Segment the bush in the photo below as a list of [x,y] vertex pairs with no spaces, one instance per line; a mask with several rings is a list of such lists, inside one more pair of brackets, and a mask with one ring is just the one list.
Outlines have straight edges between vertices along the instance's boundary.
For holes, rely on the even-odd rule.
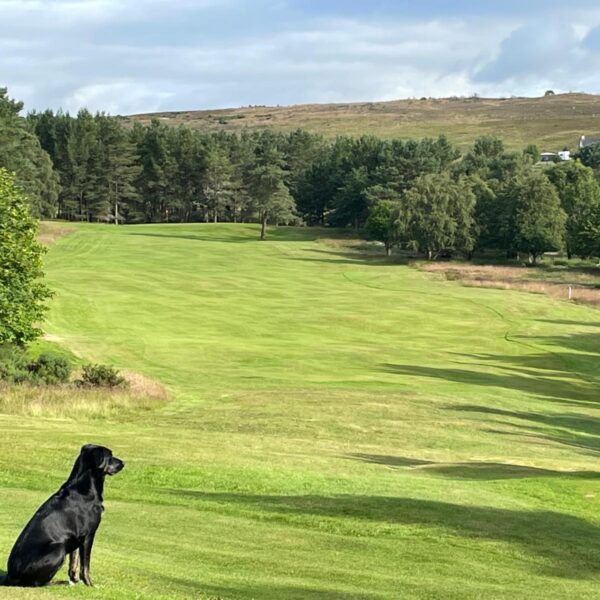
[[71,373],[71,363],[67,358],[59,354],[48,352],[43,353],[34,360],[28,359],[24,349],[16,345],[6,344],[0,346],[0,380],[9,383],[22,383],[29,382],[34,384],[41,383],[50,385],[67,382]]
[[120,375],[119,371],[113,367],[107,365],[97,364],[87,364],[82,367],[81,377],[77,382],[78,385],[86,387],[125,387],[127,383],[126,379]]
[[70,361],[62,355],[47,352],[42,354],[34,361],[29,363],[27,367],[32,381],[38,383],[43,383],[49,385],[68,382],[72,369]]
[[2,344],[0,347],[0,380],[9,383],[20,383],[29,379],[29,373],[27,367],[27,362],[23,348],[10,344]]

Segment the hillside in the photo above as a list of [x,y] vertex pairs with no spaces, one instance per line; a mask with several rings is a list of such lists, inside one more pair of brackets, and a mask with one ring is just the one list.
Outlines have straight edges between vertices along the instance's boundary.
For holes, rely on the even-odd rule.
[[591,137],[600,136],[600,96],[584,94],[563,94],[539,98],[486,99],[474,98],[406,100],[344,104],[301,105],[285,107],[251,107],[232,109],[156,113],[123,117],[129,123],[136,121],[147,123],[154,117],[174,126],[184,124],[203,131],[240,131],[246,128],[252,129],[271,128],[286,131],[302,128],[331,137],[341,134],[355,135],[372,134],[384,137],[422,137],[446,134],[451,141],[462,147],[468,146],[477,137],[483,134],[492,134],[503,138],[510,148],[522,148],[531,143],[537,144],[542,151],[559,150],[564,147],[575,148],[581,134]]
[[0,414],[0,556],[7,556],[12,542],[35,508],[63,481],[82,442],[105,443],[127,462],[124,472],[106,482],[106,508],[91,562],[96,589],[56,585],[43,590],[11,590],[11,598],[270,600],[448,599],[565,600],[597,597],[600,556],[600,527],[598,311],[534,294],[467,287],[401,263],[390,262],[329,230],[280,228],[260,243],[257,225],[214,224],[115,226],[79,224],[51,245],[45,261],[49,283],[56,292],[45,328],[52,339],[86,360],[108,362],[158,380],[170,388],[170,400],[138,411],[88,419],[83,414]]

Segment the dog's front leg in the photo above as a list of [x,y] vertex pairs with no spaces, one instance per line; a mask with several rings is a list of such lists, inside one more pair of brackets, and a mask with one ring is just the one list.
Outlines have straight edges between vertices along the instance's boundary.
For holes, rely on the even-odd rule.
[[81,570],[80,572],[82,581],[88,586],[94,586],[90,577],[90,565],[92,548],[94,541],[95,531],[88,535],[84,540],[80,550]]
[[76,548],[69,556],[69,566],[68,570],[69,580],[71,584],[77,584],[80,580],[78,572],[79,571],[80,555],[80,549]]

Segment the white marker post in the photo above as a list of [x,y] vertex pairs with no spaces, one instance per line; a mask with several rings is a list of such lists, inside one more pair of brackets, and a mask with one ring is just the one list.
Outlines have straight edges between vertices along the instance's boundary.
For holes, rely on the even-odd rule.
[[568,291],[568,299],[571,300],[572,298],[572,286],[569,286]]

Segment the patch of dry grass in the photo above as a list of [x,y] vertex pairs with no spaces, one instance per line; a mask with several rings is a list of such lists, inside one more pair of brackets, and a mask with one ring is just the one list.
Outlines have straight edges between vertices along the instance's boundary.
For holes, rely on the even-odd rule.
[[0,413],[67,419],[76,418],[103,418],[120,416],[134,412],[149,410],[155,408],[167,400],[167,391],[162,385],[139,374],[131,373],[123,373],[129,386],[122,388],[91,388],[79,387],[73,384],[57,385],[0,385]]
[[39,226],[37,239],[42,244],[48,246],[54,243],[63,236],[68,235],[74,232],[74,228],[68,224],[64,223],[45,221],[39,222]]
[[552,279],[552,272],[521,267],[465,264],[420,263],[419,268],[428,272],[443,274],[448,280],[458,280],[465,286],[515,290],[548,295],[556,299],[569,300],[569,288],[571,288],[571,301],[600,307],[600,288],[594,287],[595,279],[592,275],[582,272],[563,270]]

